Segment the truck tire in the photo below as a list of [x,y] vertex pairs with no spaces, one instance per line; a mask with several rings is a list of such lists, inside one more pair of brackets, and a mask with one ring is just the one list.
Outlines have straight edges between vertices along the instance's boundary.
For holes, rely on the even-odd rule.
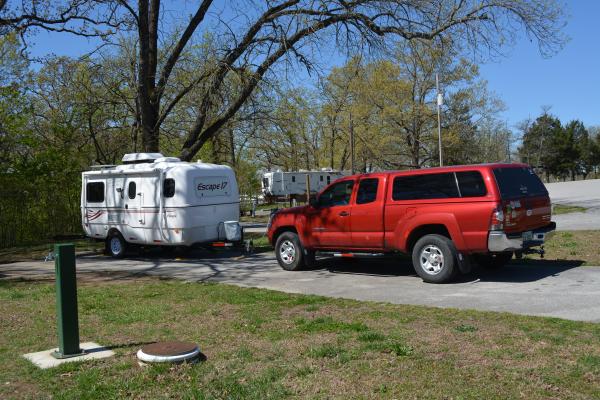
[[107,254],[108,254],[114,258],[122,258],[124,257],[127,245],[124,239],[121,234],[117,231],[112,231],[114,232],[110,233],[106,240],[106,250]]
[[498,269],[506,265],[512,258],[514,252],[505,252],[501,253],[477,254],[473,256],[476,263],[480,266],[487,269]]
[[305,265],[305,259],[304,250],[297,234],[293,232],[283,232],[277,239],[275,247],[275,252],[278,263],[284,269],[288,271],[296,271],[302,269]]
[[457,251],[452,241],[445,236],[434,234],[424,236],[417,241],[412,252],[412,259],[414,268],[416,272],[425,282],[432,283],[444,283],[448,282],[455,276],[457,269],[456,261]]

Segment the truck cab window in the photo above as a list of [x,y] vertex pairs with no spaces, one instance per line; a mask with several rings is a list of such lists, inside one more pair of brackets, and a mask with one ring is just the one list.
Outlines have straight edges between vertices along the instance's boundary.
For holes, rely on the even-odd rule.
[[134,182],[129,182],[128,189],[128,195],[129,199],[134,199],[136,196],[136,183]]
[[175,183],[174,179],[170,178],[168,178],[164,180],[163,185],[163,195],[165,198],[169,198],[174,196],[175,192]]
[[330,187],[319,196],[319,207],[329,207],[333,206],[346,205],[350,203],[350,200],[354,183],[355,182],[350,180],[340,182]]
[[367,179],[362,179],[359,184],[356,201],[356,204],[365,204],[370,203],[376,200],[378,187],[379,178],[369,178]]
[[86,199],[88,203],[100,203],[104,202],[104,182],[91,182],[86,184]]

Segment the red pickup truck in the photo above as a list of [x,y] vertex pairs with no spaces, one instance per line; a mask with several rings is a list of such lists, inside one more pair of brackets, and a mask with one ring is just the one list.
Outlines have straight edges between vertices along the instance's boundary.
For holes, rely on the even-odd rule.
[[[413,170],[370,173],[340,178],[328,186],[305,206],[279,210],[272,215],[268,227],[268,239],[275,247],[275,253],[280,266],[287,270],[297,270],[314,263],[316,252],[332,253],[339,256],[355,256],[394,253],[411,254],[415,271],[426,282],[439,283],[448,282],[459,272],[470,272],[473,262],[483,266],[498,267],[507,263],[515,253],[520,254],[533,251],[543,253],[543,244],[556,225],[551,220],[551,202],[545,186],[531,168],[524,164],[482,164]],[[531,250],[537,246],[542,246],[542,250]]]

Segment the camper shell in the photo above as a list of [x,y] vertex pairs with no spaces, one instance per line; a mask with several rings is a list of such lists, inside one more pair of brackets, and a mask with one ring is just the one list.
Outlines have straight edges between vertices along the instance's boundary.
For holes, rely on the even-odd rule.
[[289,172],[275,171],[263,173],[262,180],[262,191],[266,200],[296,199],[300,200],[305,198],[307,189],[306,182],[308,175],[310,182],[310,193],[315,194],[337,179],[345,175],[343,172],[327,169],[323,169],[319,171],[305,171]]
[[109,252],[115,256],[120,256],[126,243],[171,246],[190,246],[218,241],[241,242],[241,229],[239,225],[239,193],[234,171],[227,166],[198,162],[194,163],[182,162],[178,158],[164,157],[159,153],[134,153],[123,156],[123,165],[96,166],[82,174],[81,209],[82,224],[86,235],[92,238],[106,240]]

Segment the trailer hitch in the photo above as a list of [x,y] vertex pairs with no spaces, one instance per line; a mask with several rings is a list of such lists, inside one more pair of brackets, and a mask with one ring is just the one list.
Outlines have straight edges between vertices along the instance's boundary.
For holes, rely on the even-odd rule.
[[538,249],[530,248],[524,249],[518,252],[515,252],[516,258],[519,259],[522,257],[522,254],[538,254],[543,260],[545,252],[544,246],[540,246],[540,248]]

